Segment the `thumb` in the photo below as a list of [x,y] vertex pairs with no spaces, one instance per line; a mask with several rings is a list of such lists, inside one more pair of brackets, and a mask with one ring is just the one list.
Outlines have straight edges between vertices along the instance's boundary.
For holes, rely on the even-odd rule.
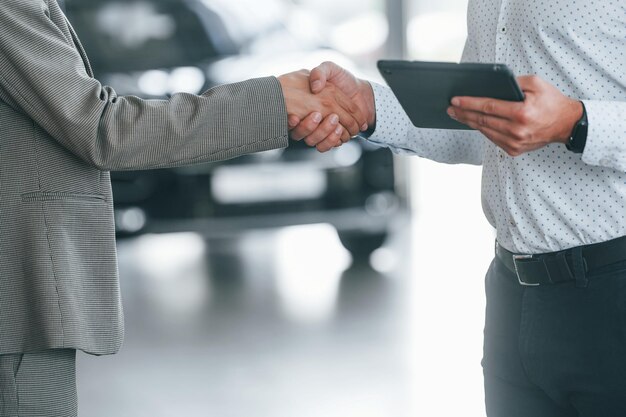
[[310,85],[312,93],[319,93],[325,88],[327,81],[331,79],[335,76],[341,71],[341,67],[336,64],[328,61],[324,62],[317,67],[312,70],[310,74]]

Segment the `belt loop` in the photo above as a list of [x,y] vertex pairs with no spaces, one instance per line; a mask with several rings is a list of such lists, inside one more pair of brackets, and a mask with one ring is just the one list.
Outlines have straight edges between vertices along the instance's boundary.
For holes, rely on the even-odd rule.
[[586,288],[588,285],[588,279],[586,276],[586,271],[584,259],[582,255],[582,247],[578,247],[572,248],[572,261],[573,271],[572,271],[576,281],[576,288]]

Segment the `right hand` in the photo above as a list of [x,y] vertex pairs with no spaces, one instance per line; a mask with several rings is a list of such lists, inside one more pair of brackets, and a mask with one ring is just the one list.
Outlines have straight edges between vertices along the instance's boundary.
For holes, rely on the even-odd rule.
[[[360,110],[366,116],[366,123],[360,127],[361,132],[367,130],[369,126],[375,126],[376,112],[373,91],[369,82],[359,79],[343,68],[332,62],[325,62],[310,72],[310,90],[316,94],[323,92],[326,88],[333,87],[337,88],[349,98]],[[337,143],[335,132],[332,129],[331,119],[327,117],[323,122],[318,115],[311,115],[304,119],[290,118],[291,137],[302,139],[310,146],[316,146],[320,144],[335,143],[339,145],[348,141],[343,137],[341,142]]]
[[[330,85],[318,94],[311,93],[309,80],[310,74],[306,69],[277,77],[282,87],[288,114],[290,127],[298,124],[302,119],[318,124],[325,118],[324,126],[330,126],[332,131],[327,133],[337,136],[344,136],[348,138],[359,133],[362,126],[366,124],[366,119],[360,107],[340,90],[334,86]],[[302,139],[292,134],[292,139]],[[319,151],[326,149],[318,147]]]

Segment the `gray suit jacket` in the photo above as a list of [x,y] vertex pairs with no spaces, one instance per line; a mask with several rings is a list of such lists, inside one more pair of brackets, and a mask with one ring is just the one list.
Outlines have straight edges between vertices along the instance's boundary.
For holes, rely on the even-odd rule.
[[178,94],[167,100],[146,101],[135,97],[121,97],[94,79],[85,53],[55,0],[2,0],[0,7],[0,354],[24,352],[50,348],[75,348],[94,354],[110,354],[119,350],[123,336],[123,320],[118,280],[110,180],[108,171],[168,167],[225,159],[248,153],[287,146],[287,115],[280,85],[275,78],[265,78],[214,88],[201,95]]

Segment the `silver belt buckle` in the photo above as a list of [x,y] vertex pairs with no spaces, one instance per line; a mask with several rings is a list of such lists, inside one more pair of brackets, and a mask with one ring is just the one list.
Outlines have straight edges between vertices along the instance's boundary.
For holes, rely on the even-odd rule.
[[532,259],[534,255],[513,255],[513,261],[517,278],[520,285],[524,286],[533,287],[541,285],[539,283],[533,284],[525,282],[520,278],[520,276],[518,268],[518,261],[523,260]]

